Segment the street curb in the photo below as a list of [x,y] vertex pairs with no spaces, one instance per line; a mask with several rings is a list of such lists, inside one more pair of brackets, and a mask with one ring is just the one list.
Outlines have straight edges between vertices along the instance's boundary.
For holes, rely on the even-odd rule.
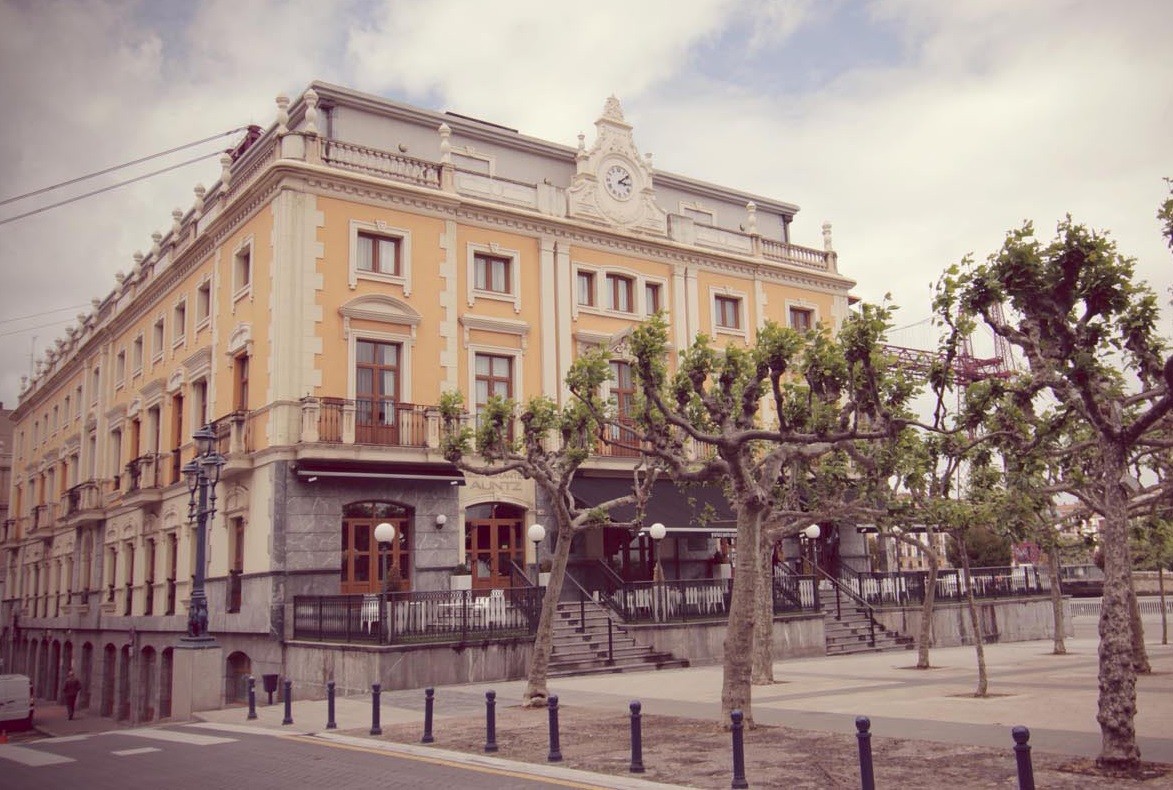
[[661,783],[615,774],[603,774],[552,765],[515,761],[483,755],[453,751],[431,747],[328,733],[308,733],[320,739],[347,745],[380,750],[420,758],[426,758],[547,778],[578,782],[601,788],[612,788],[616,790],[679,790],[685,786]]

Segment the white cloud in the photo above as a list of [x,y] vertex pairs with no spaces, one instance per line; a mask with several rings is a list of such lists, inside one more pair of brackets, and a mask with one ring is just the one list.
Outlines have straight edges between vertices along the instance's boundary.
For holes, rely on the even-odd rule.
[[[818,38],[852,3],[709,0],[698,2],[601,0],[588,6],[535,0],[485,3],[454,0],[322,3],[318,0],[217,0],[181,6],[94,0],[85,4],[0,2],[0,96],[4,97],[0,144],[4,197],[250,122],[269,125],[278,91],[294,95],[315,77],[480,117],[567,144],[592,124],[606,95],[618,94],[642,149],[655,151],[659,167],[801,204],[794,240],[820,247],[819,224],[831,219],[842,269],[871,300],[891,290],[904,308],[901,320],[927,316],[928,286],[944,267],[970,250],[982,256],[999,246],[1004,231],[1031,217],[1045,237],[1062,214],[1114,231],[1123,250],[1141,258],[1140,273],[1161,290],[1173,280],[1153,215],[1173,166],[1168,140],[1173,100],[1173,52],[1166,43],[1173,5],[1141,2],[1106,6],[1063,0],[885,0],[868,5],[873,27],[847,26],[845,35],[885,37],[857,42],[871,59],[820,67]],[[216,180],[215,160],[0,228],[0,318],[82,304],[111,290],[116,269],[129,269],[133,251],[148,248],[150,231],[168,227],[171,208],[191,206],[193,184]],[[28,369],[29,336],[4,334],[35,321],[0,323],[0,400],[14,404],[18,377]],[[785,56],[802,53],[809,74],[835,74],[802,93],[812,80],[775,72]],[[59,326],[38,331],[38,350],[62,333]],[[38,204],[0,206],[0,218]]]

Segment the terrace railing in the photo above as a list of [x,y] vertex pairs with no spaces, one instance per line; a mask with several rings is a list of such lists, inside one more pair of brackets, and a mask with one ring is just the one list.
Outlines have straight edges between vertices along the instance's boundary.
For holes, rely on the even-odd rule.
[[491,641],[532,637],[536,634],[543,592],[542,588],[517,587],[487,591],[398,592],[366,595],[296,596],[294,600],[294,638],[313,641],[380,644],[401,644]]

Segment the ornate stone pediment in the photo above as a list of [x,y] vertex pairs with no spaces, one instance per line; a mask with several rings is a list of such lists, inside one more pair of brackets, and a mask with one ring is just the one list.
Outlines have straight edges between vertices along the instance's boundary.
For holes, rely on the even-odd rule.
[[641,155],[634,143],[631,125],[625,121],[618,98],[612,96],[607,99],[602,114],[596,122],[596,138],[590,149],[586,149],[583,135],[579,135],[579,148],[576,157],[576,172],[567,193],[569,216],[661,236],[667,234],[667,216],[654,200],[653,174],[650,157]]

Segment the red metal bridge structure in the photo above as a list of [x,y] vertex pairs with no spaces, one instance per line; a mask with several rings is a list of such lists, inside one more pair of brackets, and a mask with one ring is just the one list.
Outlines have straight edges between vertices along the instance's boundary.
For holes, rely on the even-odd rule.
[[[993,334],[994,355],[990,357],[979,357],[975,355],[971,336],[964,337],[950,366],[951,374],[955,382],[962,386],[992,378],[1006,379],[1012,376],[1017,369],[1010,343],[999,335]],[[892,344],[883,344],[884,351],[894,357],[897,365],[908,371],[927,376],[935,363],[945,360],[944,354],[938,350],[928,350]],[[1000,322],[1004,319],[1000,304],[995,310],[995,318]]]

